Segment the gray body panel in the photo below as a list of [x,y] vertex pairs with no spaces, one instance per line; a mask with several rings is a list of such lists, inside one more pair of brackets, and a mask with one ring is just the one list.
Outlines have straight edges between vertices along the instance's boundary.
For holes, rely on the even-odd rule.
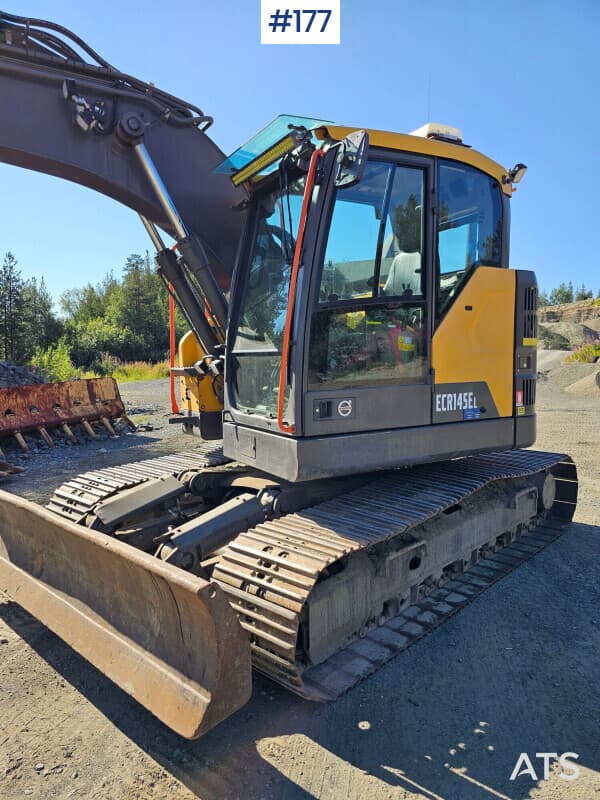
[[[424,384],[387,385],[307,392],[305,396],[305,414],[304,431],[307,436],[322,436],[328,434],[339,434],[360,432],[369,429],[374,430],[427,425],[430,421],[430,409],[431,387]],[[318,410],[323,402],[331,402],[331,417],[321,419]]]
[[[226,456],[287,480],[295,482],[385,469],[431,461],[437,461],[477,452],[511,449],[515,447],[515,421],[513,417],[491,420],[482,420],[398,429],[305,438],[296,438],[251,428],[247,428],[225,421],[223,428],[223,451]],[[522,424],[519,434],[523,441],[519,446],[534,442],[535,417],[528,417],[518,421]]]
[[469,382],[438,384],[434,386],[432,401],[432,424],[455,422],[471,419],[491,419],[500,417],[487,383],[483,381]]

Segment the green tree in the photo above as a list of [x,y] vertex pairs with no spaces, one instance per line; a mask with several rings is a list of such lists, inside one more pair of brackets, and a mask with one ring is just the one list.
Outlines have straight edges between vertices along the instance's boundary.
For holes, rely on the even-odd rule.
[[168,321],[168,294],[156,271],[148,253],[143,256],[133,254],[129,256],[124,267],[121,290],[115,297],[115,302],[110,312],[111,316],[118,325],[130,332],[130,340],[137,348],[135,352],[127,354],[127,358],[134,360],[160,361],[164,358],[169,346]]
[[69,324],[67,342],[69,346],[72,359],[75,365],[96,369],[105,358],[105,354],[121,360],[130,360],[136,351],[136,341],[130,330],[119,326],[115,322],[104,317],[99,317],[87,321],[83,320]]
[[[169,347],[169,327],[168,292],[156,272],[150,256],[146,255],[132,254],[126,260],[121,279],[110,273],[99,283],[64,292],[60,299],[60,306],[65,317],[64,326],[65,343],[75,365],[103,373],[109,366],[122,361],[161,361],[167,356]],[[176,335],[178,339],[189,329],[182,314],[176,310]]]
[[590,289],[588,292],[585,288],[585,284],[582,284],[580,288],[578,288],[575,294],[575,301],[584,301],[593,298],[593,293]]
[[24,324],[24,351],[27,358],[35,351],[40,349],[44,350],[57,343],[62,333],[62,324],[55,315],[53,309],[53,301],[42,276],[39,283],[35,277],[25,282],[23,288]]
[[17,267],[17,261],[11,252],[6,252],[0,271],[0,351],[4,359],[15,361],[19,360],[24,354],[24,333],[25,323],[23,313],[24,302],[23,293],[24,284],[20,271]]
[[88,321],[104,316],[105,312],[105,299],[101,286],[95,287],[88,283],[86,286],[65,291],[60,298],[60,306],[63,312],[68,319],[74,322]]
[[555,305],[574,302],[574,294],[572,282],[568,284],[562,283],[551,291],[549,298],[549,305]]

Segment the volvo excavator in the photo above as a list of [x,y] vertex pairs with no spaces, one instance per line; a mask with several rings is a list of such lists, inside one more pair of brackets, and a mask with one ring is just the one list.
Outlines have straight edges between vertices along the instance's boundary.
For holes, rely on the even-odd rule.
[[577,472],[568,455],[534,451],[536,364],[536,281],[533,272],[509,268],[509,201],[525,165],[507,169],[466,145],[458,129],[432,123],[408,135],[339,125],[324,120],[282,115],[227,158],[207,135],[212,121],[200,108],[119,71],[70,31],[53,23],[0,13],[0,161],[87,185],[137,211],[155,247],[157,269],[190,323],[175,370],[182,387],[182,414],[176,419],[199,443],[176,455],[87,472],[57,488],[45,509],[5,492],[0,492],[0,587],[177,733],[195,739],[242,707],[251,694],[252,668],[307,699],[326,701],[339,696],[558,536],[575,512]]

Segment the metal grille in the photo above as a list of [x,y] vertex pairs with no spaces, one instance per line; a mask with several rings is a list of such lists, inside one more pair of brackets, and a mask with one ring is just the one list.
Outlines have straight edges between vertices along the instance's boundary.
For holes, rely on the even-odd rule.
[[524,292],[524,323],[523,338],[537,338],[537,288],[533,287],[527,287]]
[[536,392],[536,379],[524,379],[522,383],[523,389],[523,402],[525,406],[531,406],[535,404]]

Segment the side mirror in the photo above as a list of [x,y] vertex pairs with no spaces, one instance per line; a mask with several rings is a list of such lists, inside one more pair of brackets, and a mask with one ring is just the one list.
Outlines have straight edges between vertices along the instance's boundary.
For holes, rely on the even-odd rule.
[[337,161],[338,172],[335,180],[335,185],[340,188],[350,187],[359,182],[362,178],[367,161],[367,155],[369,140],[367,131],[361,130],[349,134],[341,143],[339,150]]

